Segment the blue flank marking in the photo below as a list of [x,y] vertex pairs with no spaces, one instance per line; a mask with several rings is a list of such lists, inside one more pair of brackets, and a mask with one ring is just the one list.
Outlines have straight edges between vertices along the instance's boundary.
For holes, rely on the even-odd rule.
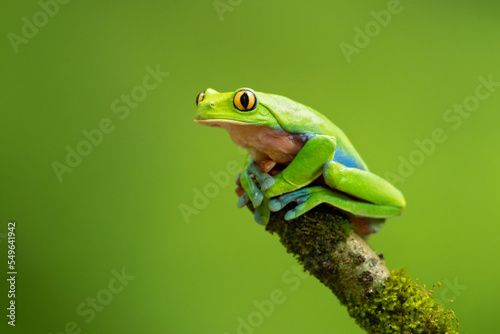
[[363,166],[353,157],[345,153],[341,148],[337,147],[334,156],[333,161],[340,163],[345,166],[348,167],[353,168],[357,168],[363,170],[364,170]]

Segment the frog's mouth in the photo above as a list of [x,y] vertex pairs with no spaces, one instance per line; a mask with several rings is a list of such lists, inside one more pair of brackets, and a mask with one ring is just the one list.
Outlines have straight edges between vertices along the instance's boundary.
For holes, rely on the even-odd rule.
[[240,126],[249,125],[257,125],[265,123],[260,121],[256,122],[244,122],[235,120],[223,119],[195,119],[194,121],[199,124],[207,126],[216,127],[226,128],[227,126],[234,125],[242,125]]

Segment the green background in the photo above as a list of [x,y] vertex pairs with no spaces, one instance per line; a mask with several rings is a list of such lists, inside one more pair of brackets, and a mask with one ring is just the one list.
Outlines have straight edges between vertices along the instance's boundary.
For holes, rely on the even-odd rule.
[[[6,325],[7,281],[0,283],[2,333],[60,333],[73,320],[82,333],[237,333],[238,317],[246,319],[257,310],[253,302],[269,299],[272,291],[281,290],[285,299],[252,333],[362,333],[335,297],[314,278],[304,279],[290,271],[297,261],[282,248],[277,237],[264,232],[246,209],[238,211],[232,181],[211,190],[217,193],[185,220],[179,207],[193,206],[194,194],[213,183],[210,173],[226,173],[227,162],[242,164],[244,157],[224,131],[194,124],[195,96],[208,87],[227,92],[242,87],[288,96],[325,114],[346,132],[375,174],[397,173],[400,162],[418,149],[414,141],[430,138],[433,129],[442,128],[447,137],[403,182],[395,182],[405,195],[409,205],[402,216],[389,220],[382,232],[370,239],[371,246],[384,253],[389,268],[409,267],[409,274],[429,286],[440,281],[444,285],[435,294],[456,310],[462,333],[496,333],[498,306],[498,222],[500,87],[454,130],[443,118],[445,111],[474,93],[480,76],[500,82],[500,4],[496,1],[401,1],[402,11],[348,62],[339,47],[342,42],[354,44],[355,27],[364,28],[373,18],[370,12],[387,9],[388,1],[357,3],[346,1],[284,1],[244,0],[219,16],[211,1],[72,1],[59,7],[59,12],[15,53],[7,33],[21,34],[24,16],[30,20],[41,8],[36,2],[20,3],[10,0],[0,4],[1,67],[0,108],[1,170],[0,187],[0,258],[6,273],[6,234],[8,221],[17,221],[17,328]],[[60,183],[52,167],[53,162],[65,163],[67,145],[74,149],[85,137],[81,131],[94,129],[107,117],[115,127]],[[114,101],[141,84],[148,67],[157,67],[170,74],[122,121],[110,106]],[[88,324],[76,309],[89,298],[104,297],[114,269],[135,276]]]

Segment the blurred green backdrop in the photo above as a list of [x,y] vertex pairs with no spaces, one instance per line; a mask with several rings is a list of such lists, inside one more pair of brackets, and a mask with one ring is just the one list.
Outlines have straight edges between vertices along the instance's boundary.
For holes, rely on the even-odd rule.
[[[17,221],[17,327],[11,329],[2,313],[2,333],[300,333],[362,333],[334,296],[314,278],[304,278],[276,237],[264,232],[247,210],[237,210],[230,166],[243,163],[243,156],[224,131],[194,124],[195,96],[207,86],[223,92],[247,86],[259,91],[281,94],[311,106],[328,116],[347,133],[372,170],[381,175],[405,175],[394,183],[404,192],[409,206],[402,216],[388,221],[383,231],[369,240],[372,246],[385,254],[390,269],[408,266],[410,275],[429,285],[441,281],[444,286],[435,294],[459,315],[461,333],[495,333],[498,296],[498,217],[499,121],[500,87],[479,90],[488,96],[474,106],[479,77],[500,81],[500,4],[496,1],[411,1],[393,2],[221,0],[217,1],[123,1],[17,2],[9,0],[0,4],[1,50],[0,124],[1,128],[0,257],[7,273],[7,221]],[[420,154],[416,141],[431,138],[434,130],[441,128],[447,138],[427,154]],[[259,319],[257,307],[273,293],[282,293],[281,302]],[[214,186],[213,174],[231,174],[231,183]],[[73,167],[67,166],[68,147],[88,155],[70,160]],[[6,280],[0,284],[3,313],[8,305]],[[471,114],[446,111],[467,101]],[[195,195],[208,187],[213,196],[204,201]],[[415,163],[412,170],[398,170],[410,157]],[[86,131],[96,143],[86,147]],[[187,219],[180,211],[192,207]],[[156,79],[146,76],[157,70]],[[242,319],[256,326],[241,325]],[[391,18],[382,15],[392,9]],[[368,29],[367,38],[359,34]],[[59,168],[60,180],[53,167]]]

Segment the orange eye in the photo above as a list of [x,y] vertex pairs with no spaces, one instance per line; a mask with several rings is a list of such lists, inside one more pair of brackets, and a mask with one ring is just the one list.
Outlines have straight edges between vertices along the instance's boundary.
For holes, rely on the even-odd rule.
[[205,95],[205,91],[203,91],[199,93],[196,99],[196,105],[197,105],[204,100]]
[[235,94],[233,101],[234,105],[238,110],[243,111],[250,111],[256,108],[257,104],[258,104],[258,100],[255,94],[252,90],[246,89],[242,89]]

